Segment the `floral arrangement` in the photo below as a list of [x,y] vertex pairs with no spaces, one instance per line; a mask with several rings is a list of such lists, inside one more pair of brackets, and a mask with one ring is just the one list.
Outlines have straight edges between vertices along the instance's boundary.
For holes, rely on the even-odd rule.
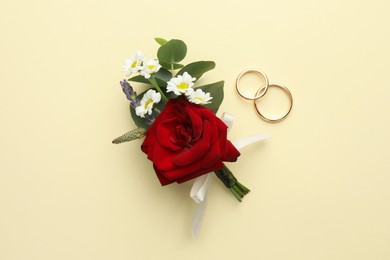
[[[153,163],[154,170],[161,184],[182,183],[214,171],[217,176],[240,202],[250,190],[236,180],[233,174],[223,162],[235,162],[240,154],[233,144],[227,138],[227,125],[215,115],[218,110],[224,95],[223,91],[224,81],[217,82],[205,85],[200,85],[196,82],[207,72],[215,68],[215,63],[211,61],[197,61],[184,65],[180,63],[186,57],[187,47],[183,41],[177,39],[167,40],[156,37],[156,41],[160,46],[157,53],[157,58],[146,58],[142,52],[137,51],[125,61],[123,69],[128,79],[120,82],[123,91],[130,103],[130,110],[131,116],[137,128],[115,139],[113,143],[121,143],[137,139],[144,138],[141,149]],[[139,94],[136,93],[129,82],[143,83],[148,86]]]

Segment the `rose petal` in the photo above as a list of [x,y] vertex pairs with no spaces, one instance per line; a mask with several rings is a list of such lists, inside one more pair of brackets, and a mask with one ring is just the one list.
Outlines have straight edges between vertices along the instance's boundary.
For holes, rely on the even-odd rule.
[[166,171],[174,169],[176,167],[173,163],[173,162],[172,158],[176,156],[178,152],[167,149],[166,149],[157,144],[154,148],[153,155],[153,161],[156,167],[161,171]]
[[187,150],[180,153],[176,156],[173,159],[173,163],[178,166],[183,166],[190,165],[201,159],[205,155],[207,151],[210,147],[210,139],[211,133],[210,124],[208,120],[203,121],[203,134],[202,138],[191,147]]
[[157,129],[156,133],[157,137],[157,140],[160,145],[170,150],[177,151],[182,149],[182,146],[177,144],[177,142],[172,142],[172,139],[177,139],[175,129],[177,125],[181,123],[181,120],[177,118],[172,118],[168,120],[166,120],[157,125]]
[[170,184],[174,182],[174,180],[170,180],[165,177],[160,171],[159,169],[154,166],[156,165],[153,165],[155,172],[162,186],[164,186]]
[[156,143],[155,127],[154,125],[150,126],[150,127],[146,133],[146,136],[141,146],[141,150],[146,154],[148,159],[153,161],[153,159],[154,147]]
[[187,117],[188,117],[187,121],[191,122],[191,125],[193,133],[193,139],[198,140],[202,134],[204,128],[202,120],[201,113],[200,113],[191,106],[191,103],[189,103],[189,105],[185,107],[185,112],[187,113]]
[[240,155],[240,153],[228,139],[226,142],[226,147],[227,151],[223,157],[223,161],[234,162],[235,162]]
[[217,161],[221,161],[221,159],[220,144],[217,142],[215,142],[215,143],[211,145],[211,147],[206,155],[202,158],[202,164],[201,162],[202,168],[206,168],[210,167],[216,163]]
[[221,169],[223,167],[223,163],[221,162],[217,162],[217,163],[213,165],[210,167],[202,169],[192,174],[190,174],[176,180],[177,183],[182,183],[205,174]]
[[191,174],[195,174],[201,170],[201,161],[198,161],[193,164],[185,167],[177,167],[177,166],[170,170],[165,171],[160,169],[161,172],[167,179],[175,181],[178,179]]

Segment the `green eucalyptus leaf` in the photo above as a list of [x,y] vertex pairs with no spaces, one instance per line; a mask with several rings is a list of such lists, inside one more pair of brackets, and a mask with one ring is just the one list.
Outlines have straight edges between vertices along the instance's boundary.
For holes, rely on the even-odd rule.
[[141,75],[136,75],[138,76],[135,76],[131,78],[128,79],[128,81],[136,82],[140,83],[149,84],[151,83]]
[[183,64],[175,63],[174,65],[174,69],[180,69],[184,67],[184,65]]
[[[160,65],[164,68],[168,70],[171,70],[172,69],[171,64],[163,62],[160,62],[159,60]],[[183,64],[175,63],[173,64],[174,70],[175,70],[183,68],[184,66]]]
[[[166,88],[167,86],[167,81],[168,81],[172,78],[172,74],[168,71],[162,68],[155,74],[155,75],[158,85],[162,88]],[[138,75],[128,79],[128,81],[136,82],[140,83],[149,84],[149,85],[151,84],[148,79],[147,79],[141,75]]]
[[185,58],[187,51],[187,47],[185,43],[183,41],[175,39],[172,39],[163,45],[158,49],[157,56],[160,62],[166,63],[170,64],[179,62]]
[[149,127],[150,126],[146,123],[146,119],[144,118],[142,118],[136,115],[135,108],[134,108],[130,106],[130,110],[131,116],[134,122],[138,128],[148,129]]
[[158,44],[163,45],[167,43],[168,41],[162,38],[155,38],[155,40]]
[[214,83],[197,87],[195,90],[198,88],[202,89],[205,93],[209,92],[211,97],[214,98],[210,101],[212,102],[209,104],[203,105],[206,107],[213,110],[215,114],[216,114],[223,100],[224,94],[223,90],[224,82],[225,81],[220,81]]
[[[171,72],[164,68],[160,68],[160,69],[155,75],[156,78],[164,81],[165,83],[169,81],[172,77],[172,76]],[[160,85],[160,84],[158,85],[162,87],[163,87],[163,86]],[[166,83],[165,85],[164,88],[165,86],[166,88]]]
[[177,75],[181,75],[185,72],[186,72],[191,75],[191,76],[196,78],[196,81],[205,73],[215,68],[215,62],[211,61],[198,61],[189,64],[183,67],[177,74]]

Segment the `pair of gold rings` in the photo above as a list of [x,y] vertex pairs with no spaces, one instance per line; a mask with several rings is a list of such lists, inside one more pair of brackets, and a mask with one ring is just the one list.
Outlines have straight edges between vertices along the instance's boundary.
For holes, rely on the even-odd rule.
[[[283,120],[287,117],[291,110],[293,105],[293,100],[292,95],[288,88],[281,84],[275,83],[270,83],[266,74],[259,70],[254,68],[248,68],[241,72],[237,78],[236,83],[236,89],[239,95],[243,98],[247,100],[253,100],[255,109],[260,118],[267,122],[274,123],[279,122]],[[260,98],[264,96],[267,92],[270,87],[275,87],[280,89],[284,91],[287,95],[289,99],[289,106],[287,112],[278,118],[267,118],[260,110],[258,105]],[[254,96],[248,96],[243,93],[240,88],[239,84],[242,77],[246,74],[252,72],[259,73],[266,83],[259,88]]]

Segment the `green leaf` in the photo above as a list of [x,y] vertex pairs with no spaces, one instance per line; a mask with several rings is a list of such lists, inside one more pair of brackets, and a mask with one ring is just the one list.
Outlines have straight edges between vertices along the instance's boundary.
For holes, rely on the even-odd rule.
[[[160,62],[159,60],[160,65],[164,68],[168,70],[169,70],[173,69],[171,68],[171,64],[163,62]],[[175,63],[173,64],[174,70],[179,69],[184,67],[184,65],[183,64]]]
[[150,84],[150,82],[141,75],[136,75],[138,76],[135,76],[131,78],[128,79],[128,81],[138,82],[141,83]]
[[[210,84],[197,87],[201,89],[206,93],[209,92],[211,97],[213,97],[210,104],[203,105],[206,107],[213,110],[215,114],[216,114],[223,100],[224,94],[223,90],[224,82],[225,81],[221,81]],[[195,90],[197,89],[196,87]]]
[[167,43],[168,41],[162,38],[155,38],[155,40],[158,44],[163,45]]
[[[172,77],[172,76],[171,72],[167,70],[164,68],[160,68],[160,69],[155,75],[156,78],[164,81],[165,83],[169,81]],[[159,85],[160,87],[160,84]],[[166,87],[166,84],[165,85]]]
[[185,72],[186,72],[191,75],[191,76],[196,78],[196,80],[200,80],[198,79],[205,73],[215,68],[215,62],[211,61],[198,61],[189,64],[183,67],[177,74],[177,75],[181,75]]
[[179,62],[185,58],[187,51],[187,47],[185,43],[183,41],[175,39],[172,39],[163,45],[158,49],[157,56],[160,62],[166,63],[170,64]]
[[[155,74],[156,80],[159,86],[163,88],[166,88],[167,86],[167,82],[172,78],[172,74],[167,70],[163,68],[159,68],[161,69]],[[129,81],[147,84],[151,85],[150,84],[149,80],[145,78],[141,75],[138,75],[128,79]]]
[[[134,122],[138,128],[148,129],[149,127],[150,126],[146,123],[146,119],[144,118],[142,118],[136,115],[135,110],[136,109],[130,106],[130,110],[131,116]],[[142,94],[141,98],[143,96]]]
[[149,126],[146,122],[146,119],[138,116],[137,115],[135,112],[135,107],[134,109],[131,105],[130,107],[130,111],[131,117],[133,120],[136,126],[140,128],[147,129],[149,128]]

